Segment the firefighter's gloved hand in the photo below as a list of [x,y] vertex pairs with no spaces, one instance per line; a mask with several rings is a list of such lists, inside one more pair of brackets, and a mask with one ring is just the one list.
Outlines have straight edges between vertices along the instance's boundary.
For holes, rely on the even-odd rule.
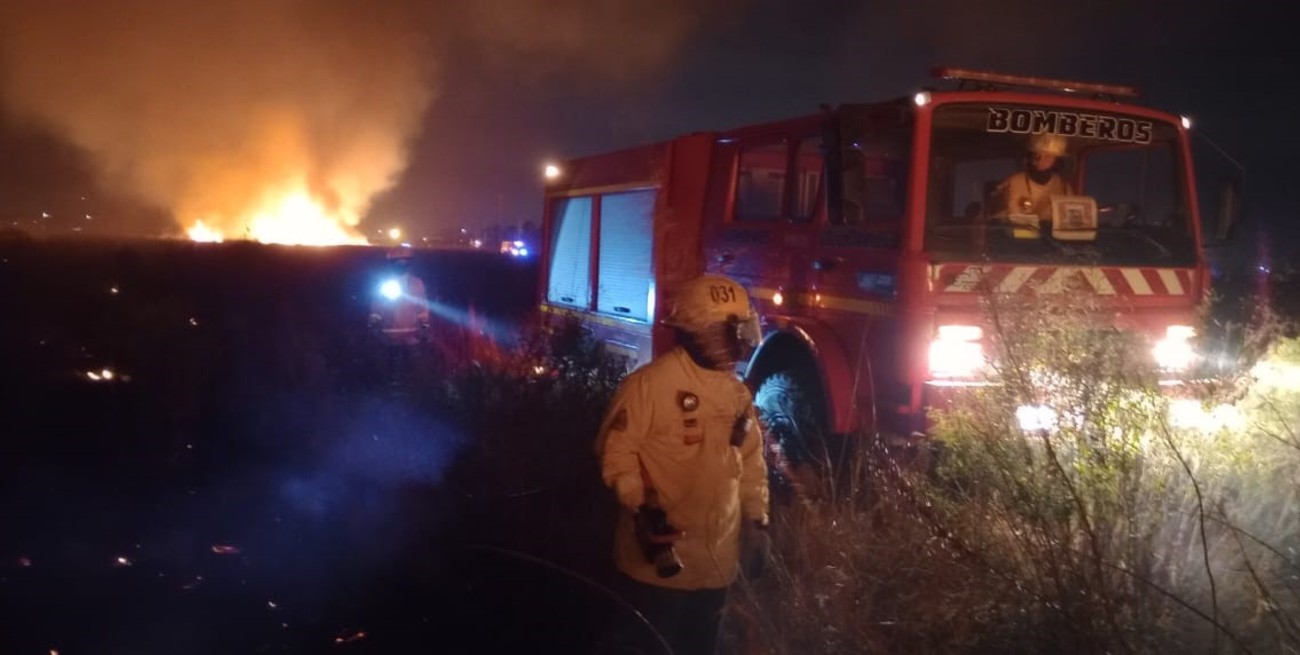
[[668,522],[666,513],[661,508],[643,505],[637,509],[634,515],[639,538],[645,543],[670,545],[684,536],[684,532],[674,527]]
[[754,580],[761,578],[765,570],[772,546],[767,524],[756,520],[745,520],[741,529],[740,562],[743,573],[747,579]]
[[670,578],[679,573],[684,567],[672,544],[685,534],[667,522],[667,514],[661,508],[645,505],[639,508],[634,517],[637,538],[647,561],[654,565],[657,575],[662,578]]

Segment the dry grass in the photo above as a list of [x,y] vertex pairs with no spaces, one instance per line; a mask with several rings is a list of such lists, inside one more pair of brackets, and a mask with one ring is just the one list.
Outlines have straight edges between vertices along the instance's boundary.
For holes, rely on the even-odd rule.
[[[1239,390],[1232,399],[1244,420],[1237,428],[1208,434],[1172,427],[1152,373],[1134,362],[1132,344],[1117,332],[1089,330],[1067,313],[1080,309],[1002,317],[997,340],[1003,385],[973,394],[940,414],[936,435],[945,445],[935,475],[927,475],[876,449],[859,453],[851,476],[838,495],[814,504],[797,504],[779,509],[773,565],[763,579],[743,583],[731,606],[731,647],[738,652],[1300,652],[1300,392],[1300,341],[1279,341],[1264,359],[1277,370],[1215,388]],[[1024,433],[1016,425],[1016,406],[1043,402],[1072,409],[1055,432]]]
[[[1300,366],[1300,341],[1277,341],[1254,374],[1205,387],[1247,418],[1238,428],[1207,434],[1176,428],[1166,420],[1168,402],[1154,385],[1154,376],[1131,357],[1135,345],[1118,332],[1088,329],[1066,314],[1004,315],[996,341],[1004,384],[972,395],[939,414],[936,435],[944,446],[936,468],[912,465],[907,454],[870,447],[855,451],[848,473],[812,502],[791,502],[776,509],[773,556],[763,578],[738,582],[728,611],[726,649],[745,653],[979,652],[1300,652],[1300,394],[1288,384]],[[454,346],[444,346],[451,377],[417,399],[454,416],[475,439],[447,479],[475,515],[475,539],[559,563],[598,578],[607,571],[612,506],[599,481],[592,445],[600,414],[622,375],[574,323],[555,331],[534,330],[512,347],[494,343],[470,324]],[[1021,432],[1014,408],[1030,401],[1074,409],[1051,434]]]

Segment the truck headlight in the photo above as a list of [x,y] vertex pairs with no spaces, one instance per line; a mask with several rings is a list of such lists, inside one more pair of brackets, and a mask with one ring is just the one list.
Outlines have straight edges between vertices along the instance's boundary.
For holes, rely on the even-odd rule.
[[1028,432],[1051,431],[1056,428],[1058,420],[1057,412],[1050,407],[1043,405],[1022,405],[1017,408],[1016,415],[1018,424],[1022,431]]
[[398,299],[402,294],[402,287],[400,281],[395,279],[391,279],[382,283],[379,288],[380,295],[391,301]]
[[1156,342],[1153,349],[1153,355],[1157,366],[1164,370],[1171,371],[1184,371],[1190,368],[1196,360],[1197,356],[1192,343],[1192,339],[1195,335],[1195,330],[1192,326],[1180,325],[1172,325],[1167,328],[1165,337]]
[[942,325],[938,327],[936,338],[931,342],[929,350],[929,369],[932,376],[940,378],[953,378],[972,377],[985,366],[985,359],[980,341],[984,334],[979,326],[961,325]]

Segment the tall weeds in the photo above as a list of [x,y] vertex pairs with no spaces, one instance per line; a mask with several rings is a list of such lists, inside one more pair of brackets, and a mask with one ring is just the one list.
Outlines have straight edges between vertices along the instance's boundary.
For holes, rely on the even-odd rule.
[[[763,577],[738,583],[729,606],[726,643],[731,651],[760,653],[963,652],[999,653],[1300,652],[1300,341],[1278,340],[1238,378],[1178,390],[1229,418],[1207,432],[1170,418],[1174,400],[1141,355],[1150,345],[1087,320],[1095,308],[1068,305],[1046,308],[989,307],[994,385],[975,389],[933,413],[936,458],[923,465],[864,436],[844,472],[816,501],[793,501],[775,508],[775,552]],[[469,322],[459,344],[446,335],[443,370],[418,398],[457,418],[474,440],[449,476],[448,485],[470,507],[472,539],[598,574],[607,565],[612,508],[599,479],[591,446],[599,418],[624,369],[607,359],[579,324],[531,329],[512,345],[494,342]],[[1053,407],[1054,425],[1025,432],[1016,413],[1024,406]]]
[[442,334],[434,378],[419,384],[418,399],[440,415],[453,417],[462,433],[473,437],[449,476],[446,485],[466,512],[466,540],[507,548],[594,572],[610,557],[614,505],[601,483],[594,448],[599,422],[625,369],[609,357],[578,321],[529,323],[513,343],[498,343],[471,321],[457,334]]
[[[1300,347],[1300,341],[1279,341],[1237,385],[1184,386],[1177,393],[1214,405],[1235,419],[1205,431],[1170,419],[1174,400],[1141,355],[1149,346],[1124,333],[1090,323],[1088,306],[989,307],[994,385],[970,390],[935,412],[932,436],[943,447],[935,467],[913,467],[867,440],[837,498],[778,508],[773,565],[763,579],[744,583],[731,608],[734,647],[751,652],[1300,652]],[[1050,427],[1023,431],[1016,411],[1027,406],[1052,408]],[[1214,389],[1231,396],[1211,399],[1205,389]]]

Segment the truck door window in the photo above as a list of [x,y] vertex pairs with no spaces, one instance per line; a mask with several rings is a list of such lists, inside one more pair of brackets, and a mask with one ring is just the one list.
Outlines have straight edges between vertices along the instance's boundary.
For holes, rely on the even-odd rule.
[[651,318],[653,300],[652,225],[656,190],[648,189],[639,191],[603,195],[600,200],[600,228],[599,232],[597,310],[603,313],[645,321]]
[[735,218],[740,221],[773,220],[781,218],[784,202],[784,193],[789,151],[786,142],[747,147],[741,150],[738,161],[735,206]]
[[811,220],[817,213],[822,195],[822,182],[824,167],[824,159],[821,152],[821,136],[805,138],[799,142],[795,160],[795,182],[793,192],[792,218],[799,223]]
[[590,289],[591,283],[590,272],[592,231],[592,199],[588,197],[554,199],[552,207],[553,235],[547,297],[550,302],[586,309],[590,307],[591,299]]
[[892,126],[884,129],[867,129],[862,134],[844,134],[841,156],[842,168],[842,208],[835,222],[847,225],[900,221],[904,214],[912,132],[910,126]]

